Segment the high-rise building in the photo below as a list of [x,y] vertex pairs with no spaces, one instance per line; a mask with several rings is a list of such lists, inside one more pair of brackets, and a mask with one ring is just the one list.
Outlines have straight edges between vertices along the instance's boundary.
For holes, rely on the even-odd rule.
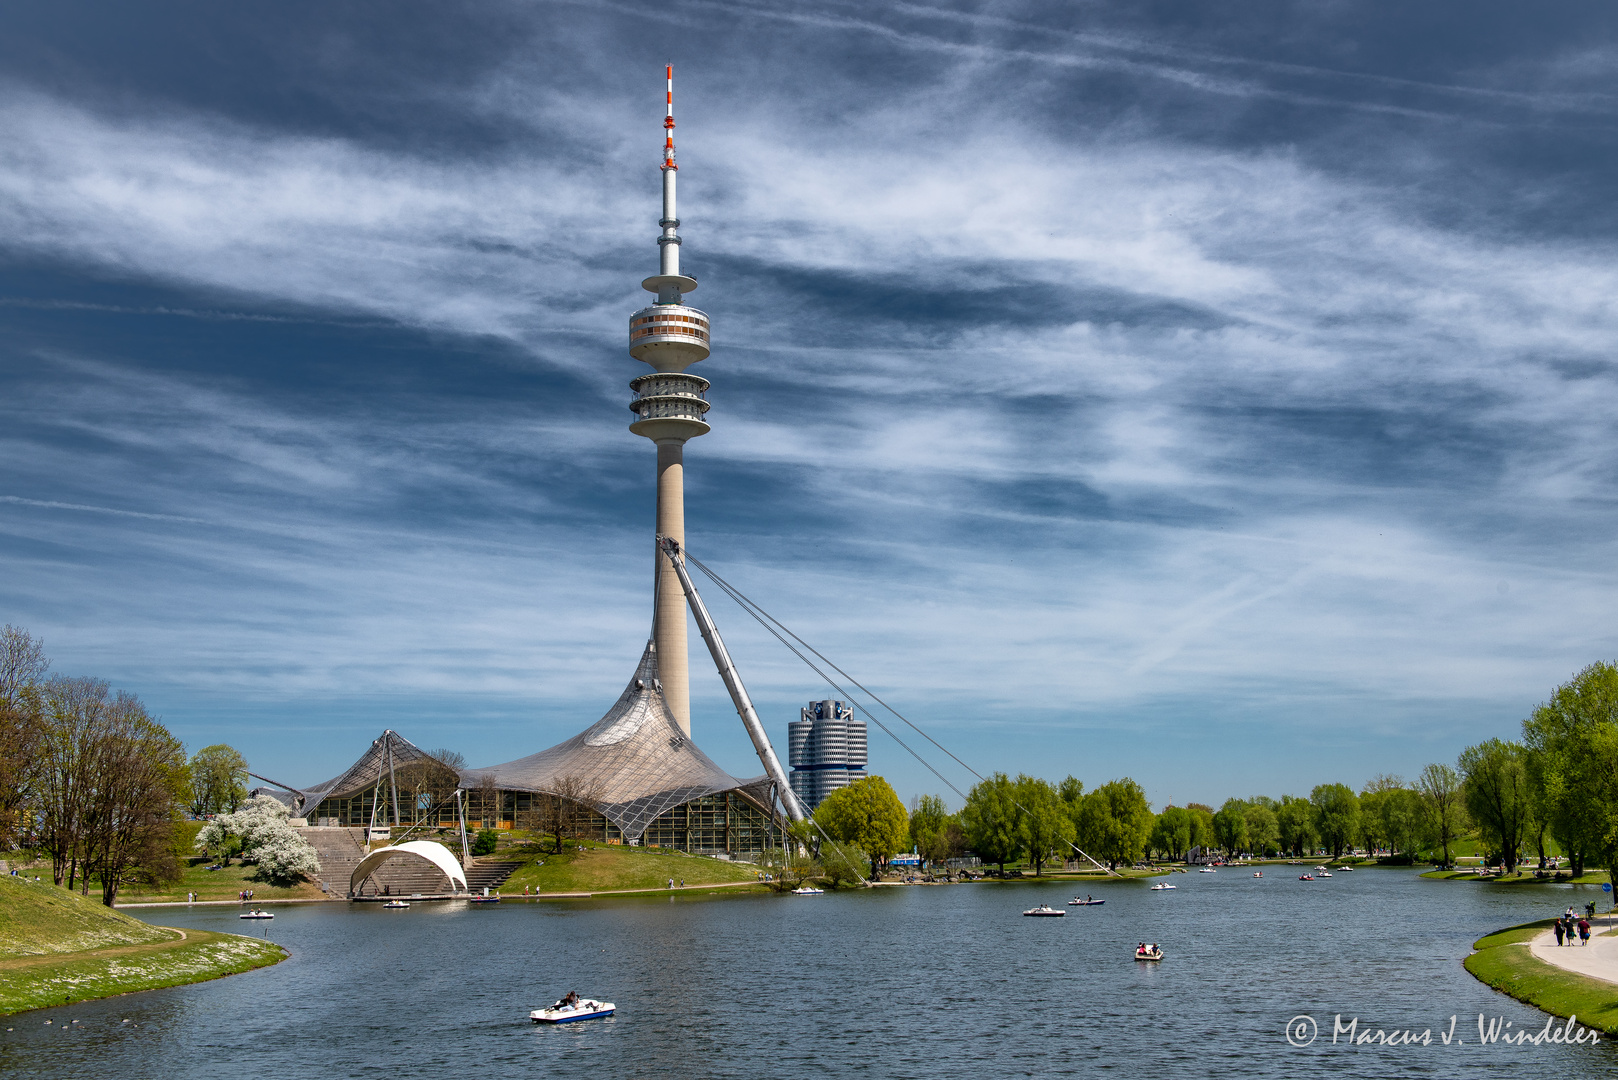
[[865,777],[868,758],[868,736],[865,722],[857,719],[849,705],[837,700],[814,701],[801,710],[800,720],[788,724],[789,762],[792,768],[789,779],[793,792],[811,810],[833,792]]

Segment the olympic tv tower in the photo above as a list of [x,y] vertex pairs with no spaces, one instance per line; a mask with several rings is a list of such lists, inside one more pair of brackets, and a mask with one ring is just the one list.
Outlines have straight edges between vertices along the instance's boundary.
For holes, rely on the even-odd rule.
[[[643,288],[657,296],[653,305],[633,313],[629,324],[630,355],[652,367],[654,372],[634,378],[629,385],[638,395],[629,408],[637,415],[629,430],[653,441],[657,448],[657,494],[656,533],[684,544],[683,443],[711,430],[703,418],[710,406],[704,397],[708,381],[685,370],[710,355],[708,314],[685,304],[684,295],[697,289],[697,280],[681,274],[676,195],[677,168],[673,135],[672,66],[666,68],[667,88],[666,135],[661,166],[663,202],[659,273],[642,281]],[[654,642],[665,703],[684,733],[690,735],[690,711],[686,603],[682,588],[664,553],[655,550]]]

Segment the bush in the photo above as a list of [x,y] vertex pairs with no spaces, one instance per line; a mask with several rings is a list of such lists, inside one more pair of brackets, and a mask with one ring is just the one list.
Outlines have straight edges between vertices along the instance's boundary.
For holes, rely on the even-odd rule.
[[484,828],[478,831],[475,836],[471,849],[473,855],[484,855],[491,854],[496,850],[498,839],[498,834],[496,830]]
[[824,877],[833,888],[843,888],[859,884],[862,879],[861,870],[869,859],[865,852],[854,846],[825,844],[821,851]]

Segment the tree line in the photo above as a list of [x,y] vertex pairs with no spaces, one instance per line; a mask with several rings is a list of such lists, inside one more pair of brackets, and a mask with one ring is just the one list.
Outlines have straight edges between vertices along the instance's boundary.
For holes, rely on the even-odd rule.
[[971,788],[959,813],[950,814],[941,796],[924,794],[912,802],[907,837],[917,852],[934,864],[969,853],[1000,867],[1026,860],[1039,874],[1048,860],[1091,858],[1113,869],[1151,857],[1179,862],[1197,851],[1268,856],[1330,854],[1334,859],[1355,848],[1410,862],[1424,853],[1443,866],[1452,865],[1455,842],[1474,834],[1484,842],[1486,862],[1516,871],[1529,848],[1543,867],[1551,839],[1568,857],[1575,877],[1589,867],[1618,868],[1618,665],[1598,661],[1561,686],[1523,722],[1521,742],[1493,739],[1465,748],[1454,764],[1430,763],[1411,783],[1392,775],[1376,775],[1357,792],[1346,783],[1321,783],[1304,795],[1232,797],[1217,808],[1195,802],[1154,813],[1139,784],[1125,776],[1089,791],[1072,775],[1057,783],[1026,775],[994,774]]
[[28,851],[49,860],[54,883],[87,894],[94,883],[109,907],[126,883],[170,884],[180,879],[184,855],[180,825],[188,813],[197,817],[235,813],[247,798],[246,762],[229,746],[205,747],[188,760],[182,743],[132,694],[111,688],[105,680],[52,674],[41,642],[24,630],[8,624],[0,628],[0,851]]

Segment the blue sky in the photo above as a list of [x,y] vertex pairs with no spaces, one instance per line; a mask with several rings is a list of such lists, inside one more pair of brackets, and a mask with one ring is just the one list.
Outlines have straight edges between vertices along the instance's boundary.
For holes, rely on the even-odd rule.
[[[227,740],[265,774],[299,784],[336,773],[384,727],[490,765],[560,741],[603,713],[631,672],[649,625],[653,447],[628,433],[626,323],[655,264],[662,64],[675,64],[685,265],[714,324],[712,433],[687,446],[689,546],[698,555],[982,770],[1140,780],[1157,805],[1407,774],[1516,725],[1559,681],[1615,648],[1615,338],[1618,19],[1603,5],[1420,4],[664,4],[496,3],[13,5],[0,18],[0,615],[42,637],[58,671],[101,676],[140,695],[192,747]],[[776,739],[803,702],[829,692],[717,594],[709,600]],[[760,771],[699,643],[692,653],[695,738],[734,773]],[[875,731],[872,763],[907,797],[942,785]]]

